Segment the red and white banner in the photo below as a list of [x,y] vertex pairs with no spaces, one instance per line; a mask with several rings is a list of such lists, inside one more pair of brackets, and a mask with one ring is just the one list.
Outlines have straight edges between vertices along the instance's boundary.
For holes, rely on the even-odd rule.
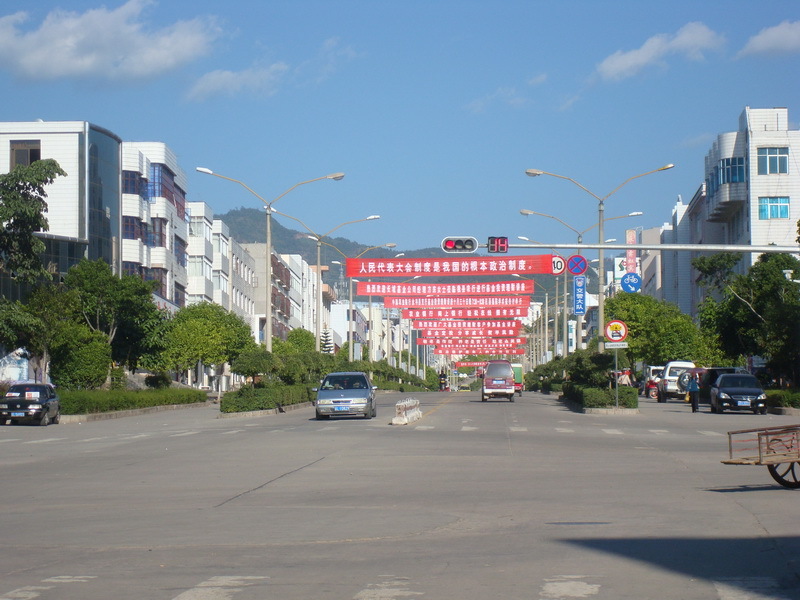
[[514,307],[510,308],[441,308],[421,309],[415,308],[402,310],[402,319],[479,319],[502,318],[527,317],[529,309],[520,307]]
[[438,339],[418,338],[416,341],[417,345],[433,345],[440,347],[456,346],[465,348],[478,347],[500,348],[505,347],[513,347],[527,342],[526,338],[470,338],[448,339]]
[[517,274],[553,274],[552,255],[548,255],[488,257],[487,256],[427,258],[422,259],[404,258],[375,259],[365,258],[346,258],[346,277],[388,277],[431,276],[492,275]]
[[519,328],[497,328],[478,327],[474,328],[444,329],[443,328],[431,329],[420,329],[421,337],[430,338],[462,338],[477,337],[481,338],[502,337],[511,337],[516,336],[519,332]]
[[427,308],[448,307],[452,308],[463,307],[494,308],[529,307],[531,300],[529,296],[495,296],[491,297],[475,296],[445,297],[388,297],[384,298],[384,304],[386,308]]
[[455,348],[435,348],[433,352],[436,355],[445,355],[449,356],[458,355],[524,355],[526,351],[525,349],[506,349],[502,350],[487,348],[480,349],[466,348],[459,349]]
[[[626,273],[637,273],[637,249],[628,249],[626,252]],[[636,230],[632,229],[629,229],[625,231],[626,236],[626,244],[636,244]]]
[[413,329],[457,329],[483,327],[510,329],[517,331],[521,328],[521,321],[517,320],[421,320],[415,320],[412,324]]
[[519,280],[515,281],[476,283],[445,284],[427,283],[408,283],[374,282],[357,281],[356,294],[362,296],[425,296],[430,295],[453,296],[477,295],[486,296],[525,294],[534,294],[534,280]]

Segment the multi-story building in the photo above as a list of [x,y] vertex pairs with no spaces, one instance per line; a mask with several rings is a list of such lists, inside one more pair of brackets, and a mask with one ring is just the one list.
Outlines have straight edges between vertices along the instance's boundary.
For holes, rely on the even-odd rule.
[[[83,258],[91,260],[102,259],[109,264],[115,273],[121,273],[121,139],[110,131],[85,121],[60,121],[52,122],[37,121],[33,122],[0,122],[0,172],[8,173],[18,164],[27,164],[42,159],[54,159],[67,174],[47,186],[47,218],[50,230],[37,234],[46,245],[42,263],[55,275],[63,275]],[[19,299],[24,290],[9,278],[0,274],[0,295],[12,299]]]
[[187,305],[195,304],[203,302],[213,302],[214,298],[213,273],[213,211],[210,206],[203,202],[187,202],[187,210],[189,214],[188,262],[187,271],[188,280],[187,285]]
[[187,272],[188,218],[186,207],[186,193],[187,183],[185,174],[178,165],[177,157],[165,144],[158,142],[123,142],[122,198],[123,204],[123,273],[157,281],[158,285],[155,294],[158,305],[172,311],[186,305]]

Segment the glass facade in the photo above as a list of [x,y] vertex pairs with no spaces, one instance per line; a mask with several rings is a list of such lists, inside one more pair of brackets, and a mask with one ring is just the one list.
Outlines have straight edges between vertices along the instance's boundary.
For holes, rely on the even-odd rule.
[[119,139],[105,131],[89,126],[87,132],[87,193],[88,237],[89,243],[87,259],[92,260],[102,259],[110,265],[116,274],[120,274],[121,266],[120,246],[121,234],[121,147]]

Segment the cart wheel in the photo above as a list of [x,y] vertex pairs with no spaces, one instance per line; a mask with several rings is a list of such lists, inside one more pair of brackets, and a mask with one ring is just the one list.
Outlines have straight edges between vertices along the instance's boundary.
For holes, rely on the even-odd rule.
[[800,489],[800,468],[797,463],[793,462],[791,463],[784,463],[767,465],[770,474],[776,482],[785,487],[791,489]]

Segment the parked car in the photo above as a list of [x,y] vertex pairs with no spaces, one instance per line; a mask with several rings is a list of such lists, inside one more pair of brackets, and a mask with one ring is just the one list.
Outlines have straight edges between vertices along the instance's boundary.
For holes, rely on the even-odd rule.
[[677,398],[685,395],[685,389],[681,389],[678,384],[678,378],[683,372],[696,366],[693,362],[687,361],[670,361],[665,364],[661,378],[658,382],[657,389],[657,396],[658,402],[666,402],[669,397]]
[[486,402],[488,398],[499,397],[507,398],[509,401],[514,402],[515,387],[514,384],[514,371],[511,363],[507,360],[489,360],[485,368],[481,397],[481,401]]
[[754,414],[766,414],[766,395],[759,381],[755,376],[745,373],[725,373],[720,375],[710,389],[710,398],[711,412],[720,414],[727,410],[752,410]]
[[731,366],[729,367],[696,367],[685,371],[678,377],[678,386],[680,390],[685,391],[690,377],[696,376],[699,386],[699,397],[702,402],[708,402],[710,398],[710,389],[721,374],[728,373],[741,373],[748,374],[748,371],[742,367]]
[[334,372],[329,374],[322,380],[319,388],[312,388],[317,394],[315,404],[316,418],[320,420],[329,418],[333,415],[337,416],[360,415],[367,419],[371,419],[377,415],[375,392],[378,386],[373,386],[366,373],[362,372]]
[[46,426],[51,423],[56,424],[60,421],[60,401],[54,387],[50,384],[36,383],[20,383],[11,385],[4,396],[0,401],[0,425],[4,425],[9,421],[13,424],[26,422]]

